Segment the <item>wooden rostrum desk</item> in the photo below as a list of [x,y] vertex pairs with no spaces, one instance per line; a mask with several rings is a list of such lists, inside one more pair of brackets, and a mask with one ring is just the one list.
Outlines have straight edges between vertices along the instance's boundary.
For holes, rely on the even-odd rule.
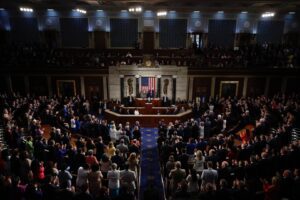
[[[116,124],[120,123],[125,124],[126,122],[130,122],[130,124],[134,124],[137,121],[139,121],[142,127],[157,127],[160,120],[164,120],[166,123],[173,122],[176,120],[184,121],[187,120],[192,117],[192,111],[191,109],[187,110],[184,112],[177,114],[154,114],[155,112],[157,113],[158,110],[162,111],[166,109],[167,108],[158,107],[154,107],[150,110],[139,107],[138,109],[140,113],[140,115],[127,114],[122,114],[114,112],[109,110],[105,110],[105,117],[109,122],[114,120]],[[123,109],[129,109],[131,108],[127,107]],[[153,112],[149,114],[148,115],[149,112]],[[131,109],[135,109],[137,108],[133,108]]]

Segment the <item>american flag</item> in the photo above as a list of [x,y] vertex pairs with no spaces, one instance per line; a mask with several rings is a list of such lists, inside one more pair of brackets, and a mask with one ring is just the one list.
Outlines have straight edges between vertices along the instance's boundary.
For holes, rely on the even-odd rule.
[[153,90],[155,94],[156,82],[156,78],[154,77],[141,77],[141,90],[144,92],[148,92],[149,90]]

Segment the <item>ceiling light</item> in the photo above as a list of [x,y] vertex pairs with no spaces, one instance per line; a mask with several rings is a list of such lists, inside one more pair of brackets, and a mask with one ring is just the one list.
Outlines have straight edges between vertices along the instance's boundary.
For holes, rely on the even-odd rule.
[[157,16],[166,16],[167,15],[167,11],[159,11],[161,12],[157,12]]
[[33,9],[32,8],[24,7],[20,7],[20,9],[19,10],[23,12],[33,12]]
[[130,10],[128,11],[134,13],[138,13],[142,12],[142,7],[138,6],[136,7],[131,7],[127,10]]
[[97,10],[97,12],[103,12],[103,10]]
[[54,11],[54,9],[47,9],[47,11]]
[[275,15],[275,13],[273,12],[266,12],[262,14],[262,18],[268,18],[276,16]]
[[223,11],[218,11],[219,14],[223,14],[225,12]]
[[0,12],[2,10],[6,10],[4,8],[0,8]]
[[85,14],[87,13],[87,11],[82,9],[77,8],[76,11],[80,13]]
[[192,11],[195,13],[200,13],[200,11]]
[[292,11],[288,13],[291,15],[293,15],[297,13],[293,11]]
[[247,12],[249,11],[243,11],[240,13],[245,14],[249,13]]
[[127,10],[121,10],[121,12],[127,12]]

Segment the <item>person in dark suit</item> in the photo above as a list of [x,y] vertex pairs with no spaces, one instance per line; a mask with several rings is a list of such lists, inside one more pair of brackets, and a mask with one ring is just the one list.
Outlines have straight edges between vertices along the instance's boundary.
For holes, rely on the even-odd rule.
[[169,100],[167,96],[165,94],[162,99],[162,106],[166,107],[169,106]]
[[131,107],[134,105],[134,99],[131,95],[127,97],[127,104],[130,108]]

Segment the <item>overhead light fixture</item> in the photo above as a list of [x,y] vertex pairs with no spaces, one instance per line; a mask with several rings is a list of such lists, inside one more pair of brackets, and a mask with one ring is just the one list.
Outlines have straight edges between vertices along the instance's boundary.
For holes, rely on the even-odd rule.
[[4,8],[0,8],[0,11],[5,10]]
[[87,11],[82,9],[77,8],[76,11],[80,13],[85,14],[87,13]]
[[97,10],[97,12],[103,12],[103,10]]
[[47,9],[47,11],[54,11],[54,9]]
[[157,16],[166,16],[167,15],[167,11],[159,11],[158,13],[157,11]]
[[127,10],[129,10],[129,12],[134,13],[138,13],[142,12],[142,7],[138,6],[136,7],[131,7]]
[[219,14],[223,14],[225,12],[223,11],[218,11]]
[[32,8],[24,7],[20,7],[19,10],[23,12],[33,12],[33,9]]
[[288,13],[291,15],[293,15],[297,13],[293,11],[292,11]]
[[200,13],[200,11],[192,11],[195,13]]
[[240,13],[245,14],[249,13],[247,12],[249,11],[243,11]]
[[275,15],[275,13],[273,12],[266,12],[262,14],[262,18],[268,18],[276,16]]

